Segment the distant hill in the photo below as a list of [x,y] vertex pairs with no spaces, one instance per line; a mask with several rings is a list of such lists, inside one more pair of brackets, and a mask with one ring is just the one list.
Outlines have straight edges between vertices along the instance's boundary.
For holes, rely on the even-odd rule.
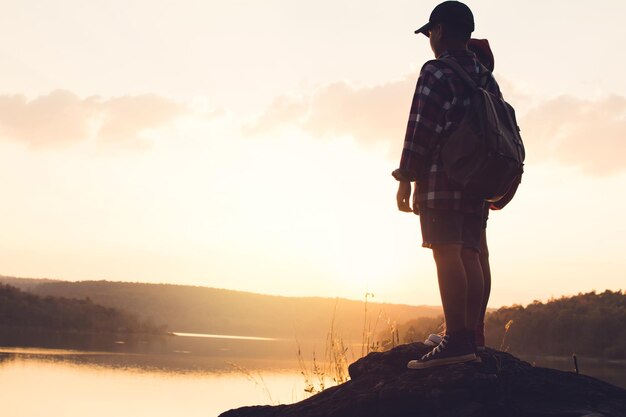
[[[274,296],[222,289],[192,286],[101,281],[89,281],[73,282],[49,280],[37,280],[0,276],[0,282],[4,282],[41,296],[54,296],[83,299],[87,297],[95,303],[129,312],[136,315],[141,319],[167,325],[169,330],[177,332],[203,333],[269,337],[309,339],[324,339],[330,329],[331,323],[335,315],[335,327],[346,340],[361,341],[364,324],[364,301],[315,297],[290,297]],[[404,322],[417,317],[435,317],[442,314],[441,307],[386,304],[368,302],[368,317],[369,327],[374,333],[384,329],[388,322]]]
[[43,283],[63,282],[62,281],[52,279],[28,278],[21,278],[4,276],[0,275],[0,281],[1,283],[19,288],[25,291],[28,291]]
[[155,326],[140,322],[135,316],[125,312],[95,304],[89,299],[72,299],[49,296],[44,297],[25,292],[10,285],[0,284],[0,328],[31,328],[74,332],[119,333],[164,333],[165,329],[159,329]]

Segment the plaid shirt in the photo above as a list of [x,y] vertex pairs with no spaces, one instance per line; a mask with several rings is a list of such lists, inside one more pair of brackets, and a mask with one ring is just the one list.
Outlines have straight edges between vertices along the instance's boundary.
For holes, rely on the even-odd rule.
[[[424,64],[420,73],[412,103],[400,164],[399,173],[404,179],[417,182],[417,200],[421,207],[454,210],[464,212],[479,212],[483,209],[484,201],[467,197],[459,184],[449,179],[444,170],[440,154],[440,143],[443,136],[455,129],[463,117],[464,109],[470,104],[468,86],[447,66],[435,59]],[[474,53],[466,51],[446,51],[439,58],[454,58],[475,80],[486,71],[479,63]],[[489,76],[486,89],[500,96],[499,88],[493,76]]]

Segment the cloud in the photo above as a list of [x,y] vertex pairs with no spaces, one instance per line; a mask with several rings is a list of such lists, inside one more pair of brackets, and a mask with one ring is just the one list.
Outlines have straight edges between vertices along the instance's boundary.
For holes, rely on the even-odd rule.
[[[518,119],[527,150],[527,162],[554,159],[563,164],[577,166],[590,175],[607,175],[626,170],[622,157],[626,151],[626,97],[612,96],[595,100],[565,96],[543,101],[531,96],[504,78],[500,84],[507,100],[518,109]],[[383,142],[388,144],[393,157],[397,157],[404,138],[406,123],[417,74],[410,74],[401,79],[380,85],[357,88],[341,81],[320,88],[307,96],[298,97],[280,96],[252,123],[245,125],[243,129],[245,135],[265,134],[290,126],[295,126],[320,138],[350,135],[365,144]]]
[[365,143],[385,141],[402,145],[410,104],[415,86],[417,74],[412,74],[401,79],[380,85],[357,88],[345,82],[338,82],[322,87],[309,96],[299,97],[281,96],[275,99],[262,115],[254,122],[244,126],[244,134],[249,135],[263,134],[289,126],[296,126],[318,137],[328,137],[350,135]]
[[136,96],[128,96],[112,98],[102,103],[100,115],[103,119],[97,134],[98,138],[109,143],[122,143],[139,140],[139,133],[162,126],[186,112],[184,107],[167,99],[151,94]]
[[146,131],[164,126],[185,112],[185,107],[168,99],[152,94],[115,97],[106,99],[98,96],[93,96],[82,99],[72,92],[64,90],[56,90],[47,95],[43,95],[31,100],[22,95],[0,95],[0,136],[24,142],[34,148],[64,147],[84,140],[93,139],[103,144],[128,147],[145,146],[145,141],[141,136]]
[[[255,121],[244,126],[244,134],[255,135],[267,133],[289,126],[297,126],[319,137],[330,137],[340,135],[351,135],[362,142],[391,141],[402,144],[411,102],[415,88],[416,81],[419,73],[415,72],[393,81],[375,86],[355,87],[345,82],[338,82],[319,88],[310,95],[298,97],[292,97],[284,95],[277,97],[263,113]],[[514,97],[516,101],[528,102],[529,98],[519,89],[514,89],[511,83],[504,81],[508,91],[507,97]]]
[[526,143],[528,159],[554,159],[566,164],[580,167],[586,173],[596,175],[609,175],[626,170],[624,155],[626,151],[626,97],[614,95],[596,100],[586,100],[567,96],[563,96],[547,101],[532,109],[521,119],[522,135]]

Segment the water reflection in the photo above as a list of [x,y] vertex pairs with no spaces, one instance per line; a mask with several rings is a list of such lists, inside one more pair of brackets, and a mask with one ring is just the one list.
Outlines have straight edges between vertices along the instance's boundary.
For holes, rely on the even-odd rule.
[[34,349],[8,349],[0,347],[0,368],[6,364],[18,359],[23,361],[28,360],[35,360],[41,362],[91,366],[116,369],[179,374],[185,374],[196,373],[200,374],[213,373],[239,373],[242,369],[247,370],[289,371],[299,369],[296,359],[284,359],[233,357],[225,356],[215,357],[201,356],[189,354],[150,354],[99,352],[80,352]]
[[[268,352],[256,350],[246,341],[235,349],[226,351],[218,346],[219,355],[206,354],[216,348],[203,346],[201,350],[192,339],[185,340],[173,340],[163,344],[159,341],[159,350],[152,347],[141,351],[131,344],[124,347],[130,351],[84,351],[73,349],[27,348],[17,347],[0,347],[0,367],[17,360],[36,360],[42,362],[92,366],[105,368],[179,374],[238,373],[266,371],[271,372],[300,372],[300,366],[291,345],[283,341]],[[579,356],[579,366],[581,374],[595,377],[618,386],[626,388],[626,363],[622,361],[600,361]],[[535,366],[547,367],[572,372],[574,368],[571,358],[545,357],[521,357]],[[243,352],[246,355],[226,355],[228,351]],[[304,359],[311,358],[314,346],[310,345],[311,356],[303,355]],[[214,343],[205,340],[210,346]]]
[[149,415],[153,417],[169,417],[173,415],[198,416],[215,416],[228,409],[249,405],[289,403],[305,398],[304,385],[297,363],[295,342],[246,338],[225,338],[169,336],[149,337],[124,337],[112,335],[85,335],[50,332],[17,331],[11,334],[5,329],[0,334],[0,386],[2,390],[2,414],[14,417],[31,417],[49,415],[62,415],[66,417],[100,417]]
[[[2,390],[2,415],[14,417],[31,417],[61,415],[65,417],[112,417],[131,417],[147,415],[154,417],[169,417],[173,415],[196,416],[215,416],[228,409],[247,405],[289,403],[303,399],[303,386],[297,372],[264,372],[259,380],[263,385],[256,384],[248,375],[233,372],[225,373],[203,371],[186,373],[136,368],[125,369],[68,361],[69,356],[64,354],[51,354],[44,357],[40,351],[36,354],[26,353],[10,353],[0,354],[4,359],[0,366],[0,386]],[[73,355],[74,359],[92,356],[88,355]]]
[[[31,417],[53,415],[68,417],[119,417],[145,415],[153,417],[169,417],[173,415],[196,416],[216,416],[228,409],[250,405],[292,403],[305,398],[303,377],[294,361],[282,361],[275,358],[240,358],[223,356],[216,358],[190,354],[147,354],[118,352],[65,350],[13,347],[0,349],[0,386],[2,390],[2,414],[14,417]],[[589,360],[580,360],[581,372],[592,374]],[[616,372],[625,375],[626,367],[610,365]],[[548,363],[534,362],[538,365],[556,365],[555,361]],[[569,364],[561,362],[566,368]]]
[[[170,335],[148,337],[144,336],[128,336],[97,334],[70,334],[50,331],[14,330],[0,329],[0,350],[4,362],[16,356],[53,362],[94,365],[111,368],[134,369],[169,372],[193,372],[212,371],[229,372],[235,368],[280,370],[280,369],[297,369],[297,347],[294,341],[247,337],[213,337],[209,335],[178,336]],[[315,343],[304,343],[303,351],[311,357]]]
[[[66,417],[100,417],[149,415],[153,417],[169,417],[173,415],[198,416],[216,416],[225,410],[249,405],[291,403],[305,399],[304,382],[297,360],[297,345],[295,341],[252,338],[231,338],[167,336],[151,337],[125,337],[113,335],[89,335],[17,330],[12,333],[3,328],[0,332],[0,386],[2,390],[2,413],[14,417],[31,417],[49,415],[62,415]],[[311,358],[316,345],[323,349],[324,343],[301,341],[300,346],[304,358]]]
[[248,336],[238,336],[228,335],[212,334],[184,333],[174,332],[171,334],[175,336],[190,337],[204,338],[219,339],[226,339],[245,340],[268,341],[275,341],[280,340],[275,338],[260,337]]
[[199,354],[250,356],[250,355],[271,356],[283,354],[286,348],[293,350],[295,345],[295,340],[274,339],[259,337],[186,333],[174,333],[167,335],[124,335],[89,333],[73,333],[41,330],[0,328],[0,346],[11,347],[40,347],[54,349],[69,349],[85,351],[96,351],[138,353],[169,353],[175,350],[189,350]]
[[10,353],[7,353],[0,351],[0,366],[1,366],[14,360],[15,360],[15,355],[11,355]]

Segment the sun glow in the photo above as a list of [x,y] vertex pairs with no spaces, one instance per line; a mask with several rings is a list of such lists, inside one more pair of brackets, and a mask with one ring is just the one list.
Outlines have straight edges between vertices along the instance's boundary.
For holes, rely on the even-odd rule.
[[[439,299],[431,253],[420,248],[419,219],[395,209],[395,183],[388,174],[396,167],[411,98],[421,63],[433,57],[428,42],[411,34],[425,7],[420,2],[407,3],[400,15],[380,3],[318,2],[305,5],[279,1],[266,3],[208,2],[157,3],[140,0],[130,8],[118,1],[78,6],[74,0],[43,4],[26,0],[6,5],[1,33],[4,75],[0,81],[0,180],[4,204],[0,205],[2,274],[75,280],[96,279],[182,283],[287,295],[345,296],[360,300],[367,291],[384,301],[436,304]],[[515,105],[527,148],[527,172],[515,202],[502,213],[492,213],[488,229],[494,275],[493,303],[528,302],[555,294],[619,287],[623,280],[624,200],[620,193],[626,179],[619,154],[623,148],[626,78],[621,76],[621,65],[596,66],[620,46],[612,31],[620,25],[622,2],[599,10],[592,36],[576,29],[588,7],[559,0],[545,6],[562,14],[563,19],[547,19],[532,3],[519,12],[533,17],[538,33],[569,33],[567,45],[557,37],[541,39],[528,61],[524,19],[513,22],[502,19],[511,5],[478,0],[471,6],[479,20],[475,36],[488,38],[496,56],[496,75],[507,98]],[[558,49],[559,65],[544,66],[536,62],[552,62]]]

